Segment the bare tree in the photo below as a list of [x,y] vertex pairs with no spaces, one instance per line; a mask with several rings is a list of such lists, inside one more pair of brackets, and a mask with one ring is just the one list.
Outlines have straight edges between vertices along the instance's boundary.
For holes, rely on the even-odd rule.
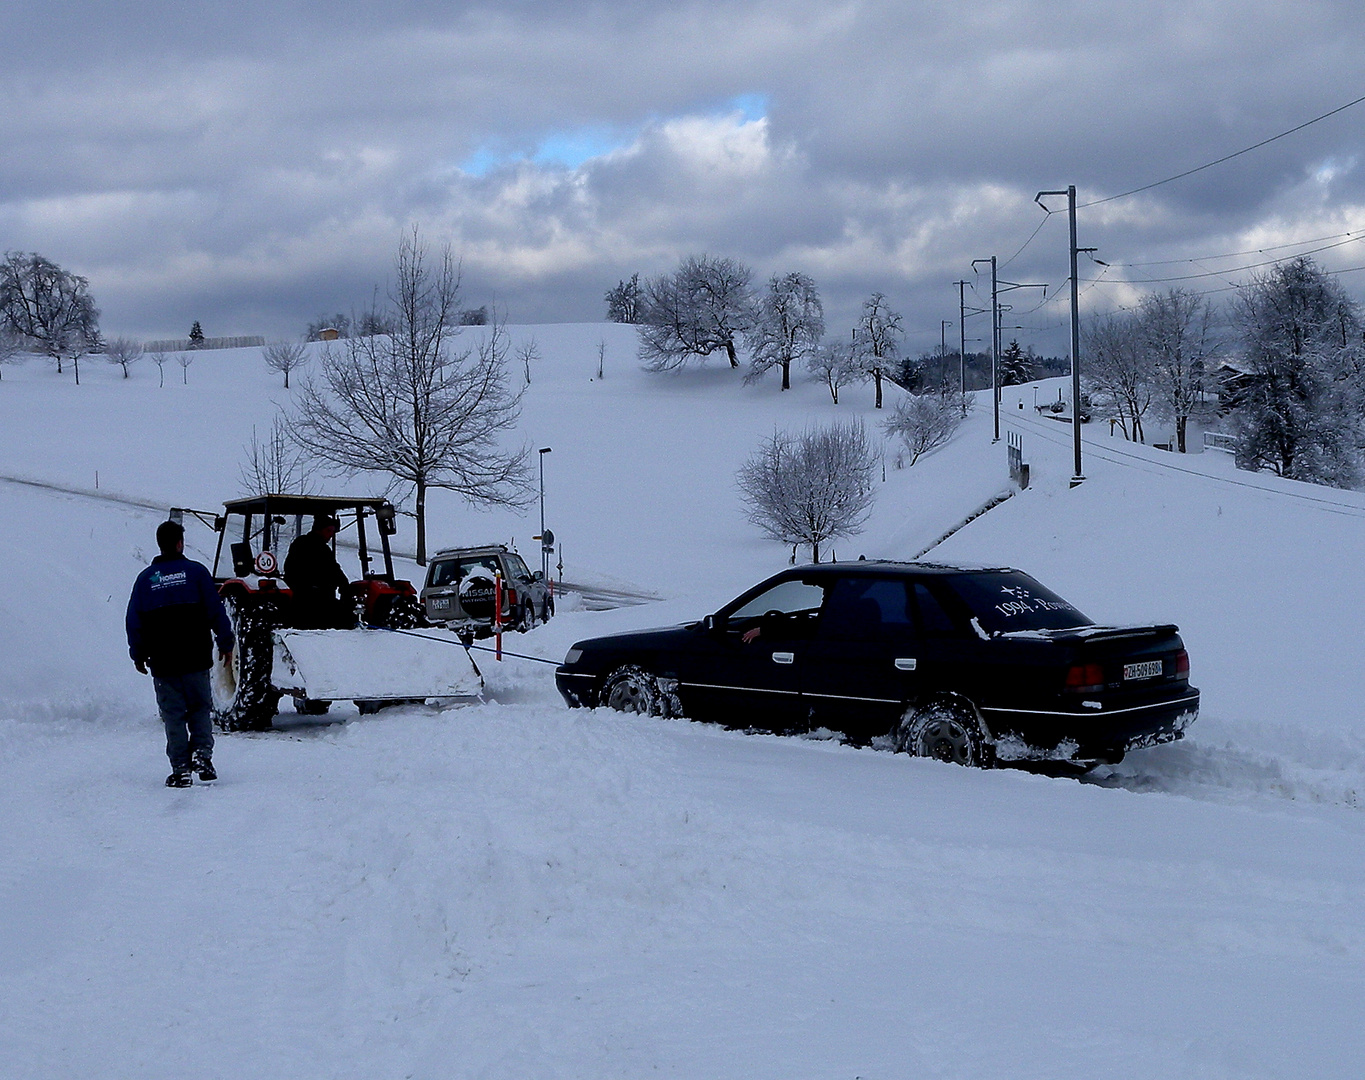
[[525,384],[530,385],[532,378],[532,364],[540,362],[542,358],[536,338],[532,336],[529,340],[525,341],[516,348],[516,358],[522,362]]
[[108,364],[121,367],[124,379],[129,378],[129,368],[142,358],[144,349],[141,344],[133,340],[120,336],[112,339],[106,344],[104,356]]
[[157,367],[159,372],[159,387],[164,387],[164,369],[169,358],[166,353],[158,351],[152,354],[151,358],[153,362]]
[[1086,357],[1085,378],[1093,403],[1120,424],[1126,438],[1139,442],[1144,441],[1143,418],[1150,407],[1154,396],[1151,364],[1142,347],[1142,332],[1139,317],[1134,313],[1118,313],[1101,317],[1086,328],[1083,352]]
[[349,339],[323,353],[321,381],[307,380],[302,388],[297,440],[342,471],[383,473],[414,487],[418,563],[426,563],[426,501],[428,488],[445,488],[476,504],[521,506],[530,500],[526,449],[503,450],[499,439],[518,422],[521,394],[507,387],[508,340],[503,323],[490,324],[473,349],[457,350],[460,276],[448,246],[433,266],[415,229],[400,242],[386,314],[393,333]]
[[771,278],[767,290],[755,305],[752,326],[746,337],[750,350],[750,371],[745,378],[746,382],[756,379],[774,367],[780,368],[782,375],[781,390],[790,390],[790,370],[793,363],[803,359],[817,348],[825,330],[822,304],[816,284],[808,275],[794,272]]
[[1140,309],[1141,342],[1148,362],[1159,409],[1175,421],[1177,450],[1185,454],[1187,421],[1200,403],[1206,369],[1216,352],[1213,311],[1207,299],[1182,288],[1145,297]]
[[855,336],[851,334],[848,340],[838,339],[823,343],[808,354],[807,365],[809,370],[823,381],[831,393],[833,403],[837,405],[839,389],[855,378],[862,370]]
[[859,533],[871,512],[878,455],[870,444],[863,424],[857,419],[795,434],[777,431],[759,447],[737,473],[737,484],[748,500],[748,519],[771,538],[785,544],[811,544],[813,562],[820,562],[820,545],[827,540]]
[[641,287],[638,273],[634,273],[628,281],[620,280],[618,286],[608,291],[605,296],[608,321],[631,324],[640,322],[641,296]]
[[8,327],[0,325],[0,378],[5,366],[21,364],[26,358],[24,339]]
[[79,384],[79,359],[99,343],[98,325],[99,311],[89,293],[87,279],[64,270],[38,253],[9,252],[0,264],[0,321],[27,340],[36,351],[54,361],[60,375],[64,359],[72,359],[76,369],[76,380]]
[[899,439],[909,460],[905,463],[912,467],[921,456],[946,442],[958,428],[965,417],[962,398],[959,391],[909,395],[896,405],[883,423],[883,429],[887,435]]
[[863,304],[861,317],[855,332],[859,366],[875,382],[875,408],[883,408],[882,380],[894,371],[899,350],[899,340],[903,335],[901,315],[889,307],[883,293],[875,292]]
[[241,493],[246,496],[269,494],[296,494],[307,495],[316,493],[315,475],[316,469],[310,457],[290,435],[290,426],[281,414],[277,414],[273,419],[270,431],[264,440],[259,440],[254,425],[251,442],[244,447],[246,458],[240,470]]
[[639,355],[649,371],[679,370],[693,357],[703,358],[723,348],[733,369],[739,366],[735,339],[750,327],[752,320],[751,270],[731,257],[689,256],[674,273],[646,281],[643,288]]
[[284,376],[284,389],[290,389],[290,373],[305,365],[309,358],[309,352],[305,344],[294,342],[278,342],[263,346],[262,353],[267,368]]
[[600,382],[604,377],[604,371],[606,344],[604,339],[600,339],[597,348],[597,356],[598,360],[597,371],[597,378]]
[[187,386],[187,374],[188,368],[194,361],[194,353],[187,351],[182,351],[175,354],[175,360],[182,369],[182,383]]

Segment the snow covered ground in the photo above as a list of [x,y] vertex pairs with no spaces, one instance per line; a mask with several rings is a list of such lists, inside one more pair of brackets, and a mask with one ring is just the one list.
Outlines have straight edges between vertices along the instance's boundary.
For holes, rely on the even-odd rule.
[[[1021,432],[1035,483],[937,546],[934,557],[1019,565],[1101,619],[1180,622],[1205,707],[1186,742],[1141,752],[1081,783],[1012,771],[976,772],[874,751],[564,708],[543,665],[487,662],[488,704],[443,712],[411,707],[360,719],[348,706],[324,723],[283,715],[277,733],[219,737],[217,786],[168,791],[150,685],[125,659],[122,608],[162,513],[106,498],[209,507],[236,494],[240,447],[287,397],[253,350],[197,355],[185,386],[144,363],[131,380],[87,366],[80,389],[36,366],[8,370],[0,388],[0,473],[85,490],[80,496],[0,480],[0,1033],[0,1074],[18,1077],[1040,1077],[1358,1077],[1365,1057],[1365,735],[1360,557],[1365,497],[1234,472],[1221,454],[1175,456],[1088,432],[1084,484],[1071,490],[1070,429],[1015,407],[1032,389],[1006,391],[1006,422]],[[576,637],[699,616],[788,559],[744,521],[733,470],[770,430],[855,412],[874,422],[869,390],[852,388],[836,411],[820,386],[782,393],[715,367],[672,378],[638,372],[628,326],[530,327],[545,357],[525,398],[525,442],[554,448],[546,463],[547,521],[564,542],[565,577],[657,593],[659,603],[605,612],[571,611],[516,641],[517,650],[557,660]],[[985,402],[951,444],[907,471],[890,467],[867,533],[834,546],[840,558],[913,555],[1007,487],[1003,444],[992,446]],[[531,560],[538,515],[482,514],[435,496],[433,542],[516,541]],[[606,378],[596,379],[597,342],[606,341]]]

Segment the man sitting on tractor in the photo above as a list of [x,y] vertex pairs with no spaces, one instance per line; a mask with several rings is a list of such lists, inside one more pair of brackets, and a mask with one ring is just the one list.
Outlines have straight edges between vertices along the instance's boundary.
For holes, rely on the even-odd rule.
[[355,626],[356,618],[351,606],[350,581],[339,565],[332,547],[339,525],[337,518],[326,513],[315,515],[311,531],[298,537],[290,546],[284,565],[284,578],[292,594],[293,624],[299,629],[345,629]]

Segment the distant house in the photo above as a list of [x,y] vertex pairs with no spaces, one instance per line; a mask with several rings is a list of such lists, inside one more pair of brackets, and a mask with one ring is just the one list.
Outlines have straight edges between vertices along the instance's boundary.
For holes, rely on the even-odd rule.
[[1238,407],[1250,387],[1255,384],[1259,376],[1240,363],[1223,360],[1213,370],[1213,379],[1217,388],[1218,406],[1220,414],[1229,413]]
[[327,327],[318,330],[318,340],[323,341],[334,341],[340,339],[340,332],[337,328]]

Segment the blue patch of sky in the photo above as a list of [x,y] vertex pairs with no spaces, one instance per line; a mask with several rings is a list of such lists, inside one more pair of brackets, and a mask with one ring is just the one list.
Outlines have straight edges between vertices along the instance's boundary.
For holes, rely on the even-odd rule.
[[[630,144],[638,136],[638,130],[623,134],[621,130],[605,126],[590,126],[553,132],[543,137],[532,154],[504,149],[494,142],[483,145],[461,163],[460,168],[465,174],[482,177],[499,168],[523,161],[530,161],[537,164],[563,167],[572,170]],[[738,113],[746,123],[766,117],[768,100],[764,94],[744,94],[730,99],[712,113],[725,118]],[[658,118],[652,118],[648,123],[658,123]]]

